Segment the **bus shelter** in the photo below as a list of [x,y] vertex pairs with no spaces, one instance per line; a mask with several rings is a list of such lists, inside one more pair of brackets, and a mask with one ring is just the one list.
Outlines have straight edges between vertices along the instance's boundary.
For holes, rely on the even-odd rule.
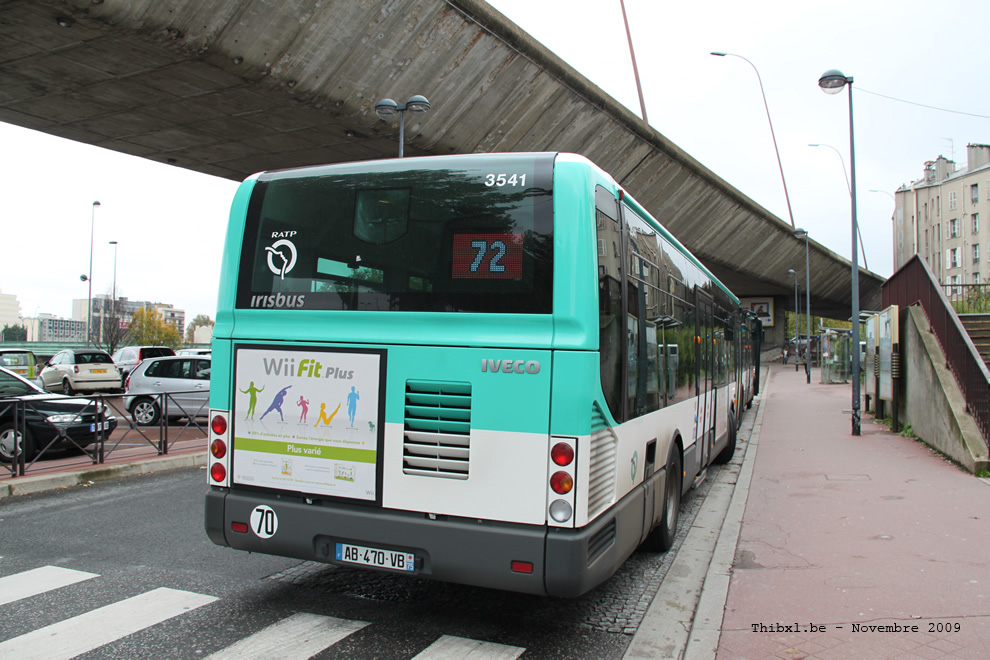
[[834,383],[845,383],[849,381],[851,370],[851,356],[850,352],[851,342],[850,332],[843,330],[825,329],[821,336],[821,383],[825,384]]

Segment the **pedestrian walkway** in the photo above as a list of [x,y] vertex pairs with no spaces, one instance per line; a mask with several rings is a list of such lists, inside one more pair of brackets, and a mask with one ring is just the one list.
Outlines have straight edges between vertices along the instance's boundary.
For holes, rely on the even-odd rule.
[[[183,629],[200,649],[222,646],[208,656],[206,660],[238,660],[242,658],[278,658],[282,660],[303,660],[328,651],[351,635],[374,624],[305,612],[297,612],[266,626],[256,621],[240,622],[247,635],[227,646],[216,632],[216,621],[224,616],[221,599],[215,596],[170,588],[160,587],[120,600],[114,600],[100,586],[102,575],[54,566],[41,566],[31,570],[0,577],[0,606],[10,603],[41,603],[45,597],[60,593],[63,598],[45,601],[43,619],[55,618],[52,623],[35,627],[38,617],[13,616],[5,620],[14,630],[27,625],[29,629],[0,642],[0,658],[16,658],[20,660],[68,660],[97,650],[127,637],[139,639],[165,621],[181,617]],[[424,647],[412,660],[514,660],[525,652],[525,648],[448,635],[432,640],[418,634],[413,643]],[[85,611],[62,619],[57,611],[67,603],[84,603]],[[395,640],[395,631],[379,622],[376,633]],[[200,607],[208,612],[197,618]]]
[[[918,441],[895,434],[864,413],[861,437],[851,436],[850,386],[820,384],[805,382],[805,374],[775,364],[762,393],[759,415],[750,440],[736,493],[746,497],[717,643],[717,658],[891,658],[990,658],[990,483],[965,472]],[[711,648],[693,628],[684,657],[711,657]],[[717,592],[719,567],[713,562],[702,598],[711,601],[710,585]],[[731,509],[725,523],[731,530]],[[742,479],[750,466],[751,480]]]
[[[188,467],[205,466],[207,462],[207,439],[199,429],[168,429],[173,436],[167,455],[159,455],[155,446],[136,431],[118,427],[106,446],[110,453],[103,463],[93,463],[91,458],[79,450],[55,450],[37,460],[25,476],[12,476],[9,464],[0,465],[0,499],[10,496],[24,495],[72,486],[85,485],[97,481]],[[158,428],[150,427],[143,431],[153,440],[158,440]]]

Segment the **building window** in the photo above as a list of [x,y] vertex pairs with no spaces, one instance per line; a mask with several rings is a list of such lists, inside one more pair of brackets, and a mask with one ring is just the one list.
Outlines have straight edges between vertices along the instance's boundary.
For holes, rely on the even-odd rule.
[[960,230],[958,217],[950,220],[947,226],[949,238],[955,238],[960,236]]
[[973,273],[972,279],[972,283],[975,284],[980,284],[980,273],[976,272],[977,273]]
[[980,214],[976,213],[971,214],[972,226],[972,232],[975,236],[979,231],[979,215]]
[[980,255],[979,244],[974,244],[972,247],[973,264],[979,264],[980,260]]
[[979,198],[978,195],[978,184],[972,184],[971,187],[971,201],[974,205],[977,203]]
[[949,191],[949,210],[956,209],[957,205],[957,198],[956,191]]
[[951,248],[947,250],[946,259],[948,263],[948,268],[958,268],[960,265],[960,248]]

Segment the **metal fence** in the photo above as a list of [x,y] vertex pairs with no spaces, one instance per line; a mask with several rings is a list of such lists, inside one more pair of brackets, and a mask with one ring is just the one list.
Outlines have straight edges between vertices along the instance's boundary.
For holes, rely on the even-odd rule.
[[[184,405],[177,398],[189,394],[203,395],[202,389],[194,392],[177,392],[143,396],[152,399],[161,411],[157,425],[139,426],[124,407],[124,395],[93,394],[73,397],[53,396],[49,398],[0,399],[0,432],[5,432],[9,444],[16,435],[17,441],[7,445],[13,448],[12,461],[1,466],[14,477],[48,469],[90,464],[103,464],[117,453],[133,457],[165,455],[181,440],[203,440],[205,449],[209,409],[208,400]],[[45,401],[71,399],[89,402],[72,414],[84,418],[90,429],[79,432],[79,423],[46,420]],[[111,416],[117,421],[116,429],[109,433],[107,421]],[[60,460],[57,465],[46,459],[65,459],[67,454],[75,454],[76,459]],[[25,439],[33,439],[29,457],[25,451]],[[40,430],[44,436],[53,436],[46,441],[37,441]]]
[[942,284],[942,291],[948,301],[957,314],[979,314],[990,313],[990,285],[984,284]]
[[951,285],[943,288],[923,260],[916,255],[896,272],[882,286],[882,304],[884,308],[894,304],[905,307],[914,304],[920,304],[946,357],[948,367],[957,381],[965,399],[967,411],[973,416],[986,442],[990,439],[990,372],[958,317],[956,309],[945,291],[949,289],[960,289],[958,295],[962,296],[964,285]]

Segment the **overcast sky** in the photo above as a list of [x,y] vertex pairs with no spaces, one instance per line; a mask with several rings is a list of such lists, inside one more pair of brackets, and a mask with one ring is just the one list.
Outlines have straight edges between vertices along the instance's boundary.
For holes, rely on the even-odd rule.
[[[809,3],[770,0],[679,3],[625,0],[650,124],[715,173],[785,221],[789,216],[757,74],[742,58],[710,56],[711,51],[733,52],[753,62],[762,78],[796,224],[809,230],[812,239],[848,258],[851,246],[849,197],[839,156],[833,149],[808,147],[809,142],[833,146],[849,167],[848,94],[826,95],[816,85],[821,74],[834,67],[853,78],[859,218],[869,269],[886,277],[892,270],[891,199],[886,193],[921,176],[924,162],[943,154],[965,168],[966,143],[990,143],[990,120],[888,100],[876,94],[976,115],[990,115],[990,88],[985,84],[986,48],[981,29],[990,23],[990,1],[952,0],[935,4],[912,0],[858,0]],[[200,313],[215,318],[216,294],[227,214],[236,183],[101,150],[0,123],[0,184],[3,195],[4,258],[0,263],[0,292],[17,294],[24,316],[44,312],[69,317],[72,298],[86,298],[87,286],[78,276],[88,271],[92,202],[97,199],[93,261],[93,294],[110,292],[113,281],[113,240],[118,240],[117,293],[132,299],[167,302],[185,310],[187,322]],[[641,114],[618,0],[493,0],[491,4],[634,113]],[[432,94],[433,113],[443,112],[443,100]]]

